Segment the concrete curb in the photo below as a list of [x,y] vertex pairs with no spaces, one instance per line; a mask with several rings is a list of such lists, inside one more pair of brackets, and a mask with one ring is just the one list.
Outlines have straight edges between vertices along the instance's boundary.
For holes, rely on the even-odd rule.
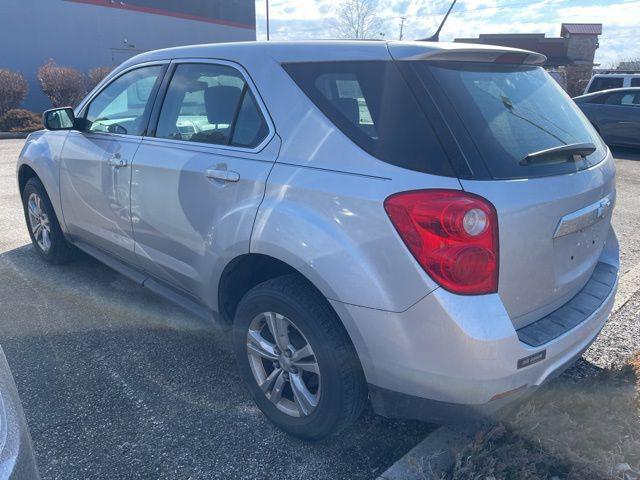
[[616,313],[619,309],[623,307],[640,288],[640,263],[622,275],[619,281],[618,289],[612,313]]
[[455,461],[456,454],[473,440],[477,431],[487,426],[489,423],[471,423],[464,425],[441,426],[430,434],[421,442],[382,474],[377,480],[432,480],[440,479],[448,472]]
[[[477,431],[487,426],[487,423],[476,423],[467,425],[442,426],[430,434],[426,438],[379,476],[377,480],[438,480],[444,477],[454,464],[457,453],[472,441]],[[640,288],[640,263],[625,273],[620,278],[612,315],[622,308]]]
[[27,137],[31,132],[0,132],[0,140],[3,139],[26,139]]

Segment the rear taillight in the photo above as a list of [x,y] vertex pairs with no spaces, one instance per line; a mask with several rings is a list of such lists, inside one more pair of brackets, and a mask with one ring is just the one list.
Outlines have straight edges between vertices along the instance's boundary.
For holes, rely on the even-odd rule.
[[485,294],[497,292],[498,284],[498,264],[499,258],[497,213],[492,204],[481,197],[460,191],[450,190],[422,190],[395,194],[387,198],[384,203],[384,208],[403,241],[421,266],[440,285],[451,292],[469,295]]

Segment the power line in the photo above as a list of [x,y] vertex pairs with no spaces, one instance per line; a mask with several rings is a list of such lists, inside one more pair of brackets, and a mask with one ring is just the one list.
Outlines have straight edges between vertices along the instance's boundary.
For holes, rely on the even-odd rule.
[[[477,8],[460,10],[456,12],[456,15],[460,15],[464,14],[468,12],[474,12],[486,10],[498,10],[511,8],[521,6],[527,6],[536,4],[540,4],[541,2],[533,0],[535,1],[518,2],[508,3],[499,5],[478,7]],[[443,15],[447,12],[445,11],[437,13],[431,13],[427,15]],[[405,15],[405,17],[424,17],[424,15]],[[560,0],[555,0],[546,3],[552,4],[557,3]],[[461,5],[465,5],[462,2]]]

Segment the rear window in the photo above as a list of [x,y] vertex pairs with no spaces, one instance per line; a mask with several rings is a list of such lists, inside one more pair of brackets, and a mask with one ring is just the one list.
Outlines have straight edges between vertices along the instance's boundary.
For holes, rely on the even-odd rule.
[[595,77],[592,81],[587,92],[590,93],[610,89],[623,87],[623,78],[619,77]]
[[[522,178],[563,174],[587,168],[600,162],[606,154],[606,149],[593,129],[575,104],[552,78],[541,67],[465,62],[412,62],[414,71],[423,81],[424,87],[442,89],[444,99],[453,106],[442,105],[441,109],[446,116],[457,115],[456,123],[473,142],[464,142],[468,161],[473,162],[480,157],[493,179]],[[576,161],[569,155],[565,154],[544,161],[527,164],[521,163],[529,154],[564,145],[578,143],[593,143],[598,149],[584,159]],[[461,132],[454,132],[458,137]]]
[[437,175],[455,176],[451,166],[431,126],[393,61],[358,61],[352,62],[285,63],[283,67],[301,89],[329,119],[348,137],[362,149],[382,161],[405,168]]

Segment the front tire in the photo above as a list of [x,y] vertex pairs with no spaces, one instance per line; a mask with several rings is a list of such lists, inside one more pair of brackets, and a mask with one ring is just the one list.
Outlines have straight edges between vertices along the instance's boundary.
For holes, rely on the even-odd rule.
[[255,287],[244,296],[238,307],[234,322],[234,346],[240,373],[260,410],[277,426],[289,434],[307,440],[317,440],[340,431],[358,418],[366,402],[366,382],[356,353],[341,322],[325,300],[299,275],[285,275],[265,282]]
[[36,252],[46,261],[53,264],[60,264],[72,259],[75,248],[68,244],[61,229],[57,218],[43,184],[37,177],[32,177],[27,182],[22,193],[23,208],[28,231]]

